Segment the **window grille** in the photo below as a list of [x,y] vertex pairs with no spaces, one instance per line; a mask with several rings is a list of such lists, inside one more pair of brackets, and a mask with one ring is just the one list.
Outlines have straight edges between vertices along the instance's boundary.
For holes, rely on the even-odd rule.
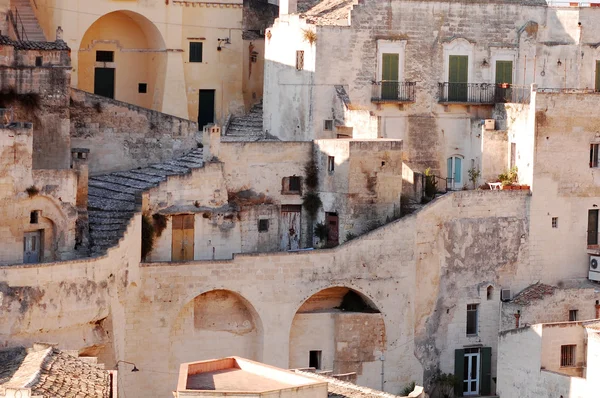
[[298,50],[300,51],[296,51],[296,69],[299,70],[299,71],[304,69],[304,51]]
[[576,345],[562,345],[561,348],[561,367],[570,367],[575,366],[575,353]]

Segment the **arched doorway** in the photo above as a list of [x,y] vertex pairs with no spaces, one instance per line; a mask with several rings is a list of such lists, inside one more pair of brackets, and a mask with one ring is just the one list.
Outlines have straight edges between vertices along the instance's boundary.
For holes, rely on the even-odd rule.
[[448,184],[448,188],[455,190],[463,189],[462,188],[464,184],[463,167],[464,157],[460,155],[452,155],[447,160],[447,170]]
[[258,361],[262,360],[262,348],[263,330],[260,318],[252,305],[240,295],[232,291],[226,290],[212,290],[196,297],[184,306],[180,312],[171,330],[171,367],[176,368],[180,363],[225,357],[234,355]]
[[78,54],[77,87],[82,90],[155,110],[161,110],[164,87],[167,56],[165,43],[161,34],[155,25],[145,17],[137,13],[129,11],[115,11],[102,16],[90,26],[83,37]]
[[344,287],[332,287],[320,291],[312,296],[303,303],[294,316],[290,333],[289,348],[290,355],[289,368],[313,367],[322,370],[331,370],[335,374],[356,373],[356,380],[358,384],[374,388],[381,389],[381,355],[385,352],[386,342],[386,334],[383,316],[372,301],[360,292]]

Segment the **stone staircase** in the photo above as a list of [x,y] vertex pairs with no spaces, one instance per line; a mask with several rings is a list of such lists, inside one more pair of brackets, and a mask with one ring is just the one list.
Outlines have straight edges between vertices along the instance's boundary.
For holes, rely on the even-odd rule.
[[[43,31],[40,26],[34,11],[32,7],[31,0],[10,0],[10,8],[15,16],[18,12],[18,17],[16,20],[18,26],[19,34],[21,34],[21,22],[25,33],[24,37],[21,37],[21,41],[45,42],[47,41]],[[16,9],[17,13],[14,13]]]
[[141,193],[150,188],[157,186],[171,176],[189,174],[192,169],[204,167],[203,149],[196,149],[182,157],[162,163],[152,165],[148,167],[89,177],[88,185],[88,208],[90,239],[90,249],[91,255],[102,255],[110,248],[116,246],[122,237],[133,214],[141,206]]
[[263,131],[263,105],[261,100],[261,102],[253,106],[248,114],[240,117],[233,117],[222,139],[224,141],[254,141],[263,140],[267,138],[265,133]]

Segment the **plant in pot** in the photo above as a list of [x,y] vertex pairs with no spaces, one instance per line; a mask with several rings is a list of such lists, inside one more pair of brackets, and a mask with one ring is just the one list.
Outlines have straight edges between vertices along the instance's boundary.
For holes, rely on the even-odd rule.
[[473,167],[468,170],[468,174],[470,182],[472,183],[473,189],[477,189],[477,183],[481,175],[481,171],[478,169],[474,167]]
[[518,170],[516,166],[507,171],[498,175],[498,182],[502,182],[502,190],[509,190],[514,189],[515,185],[519,189],[517,185],[518,177]]

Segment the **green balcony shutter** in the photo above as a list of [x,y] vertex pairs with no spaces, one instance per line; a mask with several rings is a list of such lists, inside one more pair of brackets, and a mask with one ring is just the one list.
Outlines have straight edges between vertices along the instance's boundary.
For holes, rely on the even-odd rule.
[[398,81],[399,77],[399,54],[388,53],[384,53],[382,56],[382,81]]
[[486,396],[491,394],[491,358],[492,354],[491,347],[484,347],[480,349],[481,361],[482,361],[481,370],[481,382],[480,395]]
[[512,73],[513,65],[512,61],[496,61],[496,83],[500,84],[501,83],[505,83],[512,84]]
[[449,83],[468,83],[468,56],[455,56],[451,55],[449,58]]
[[595,81],[595,89],[596,91],[600,91],[600,61],[596,61]]
[[455,352],[455,369],[454,374],[455,380],[454,395],[458,397],[463,397],[463,386],[465,377],[464,376],[464,349],[456,349]]

